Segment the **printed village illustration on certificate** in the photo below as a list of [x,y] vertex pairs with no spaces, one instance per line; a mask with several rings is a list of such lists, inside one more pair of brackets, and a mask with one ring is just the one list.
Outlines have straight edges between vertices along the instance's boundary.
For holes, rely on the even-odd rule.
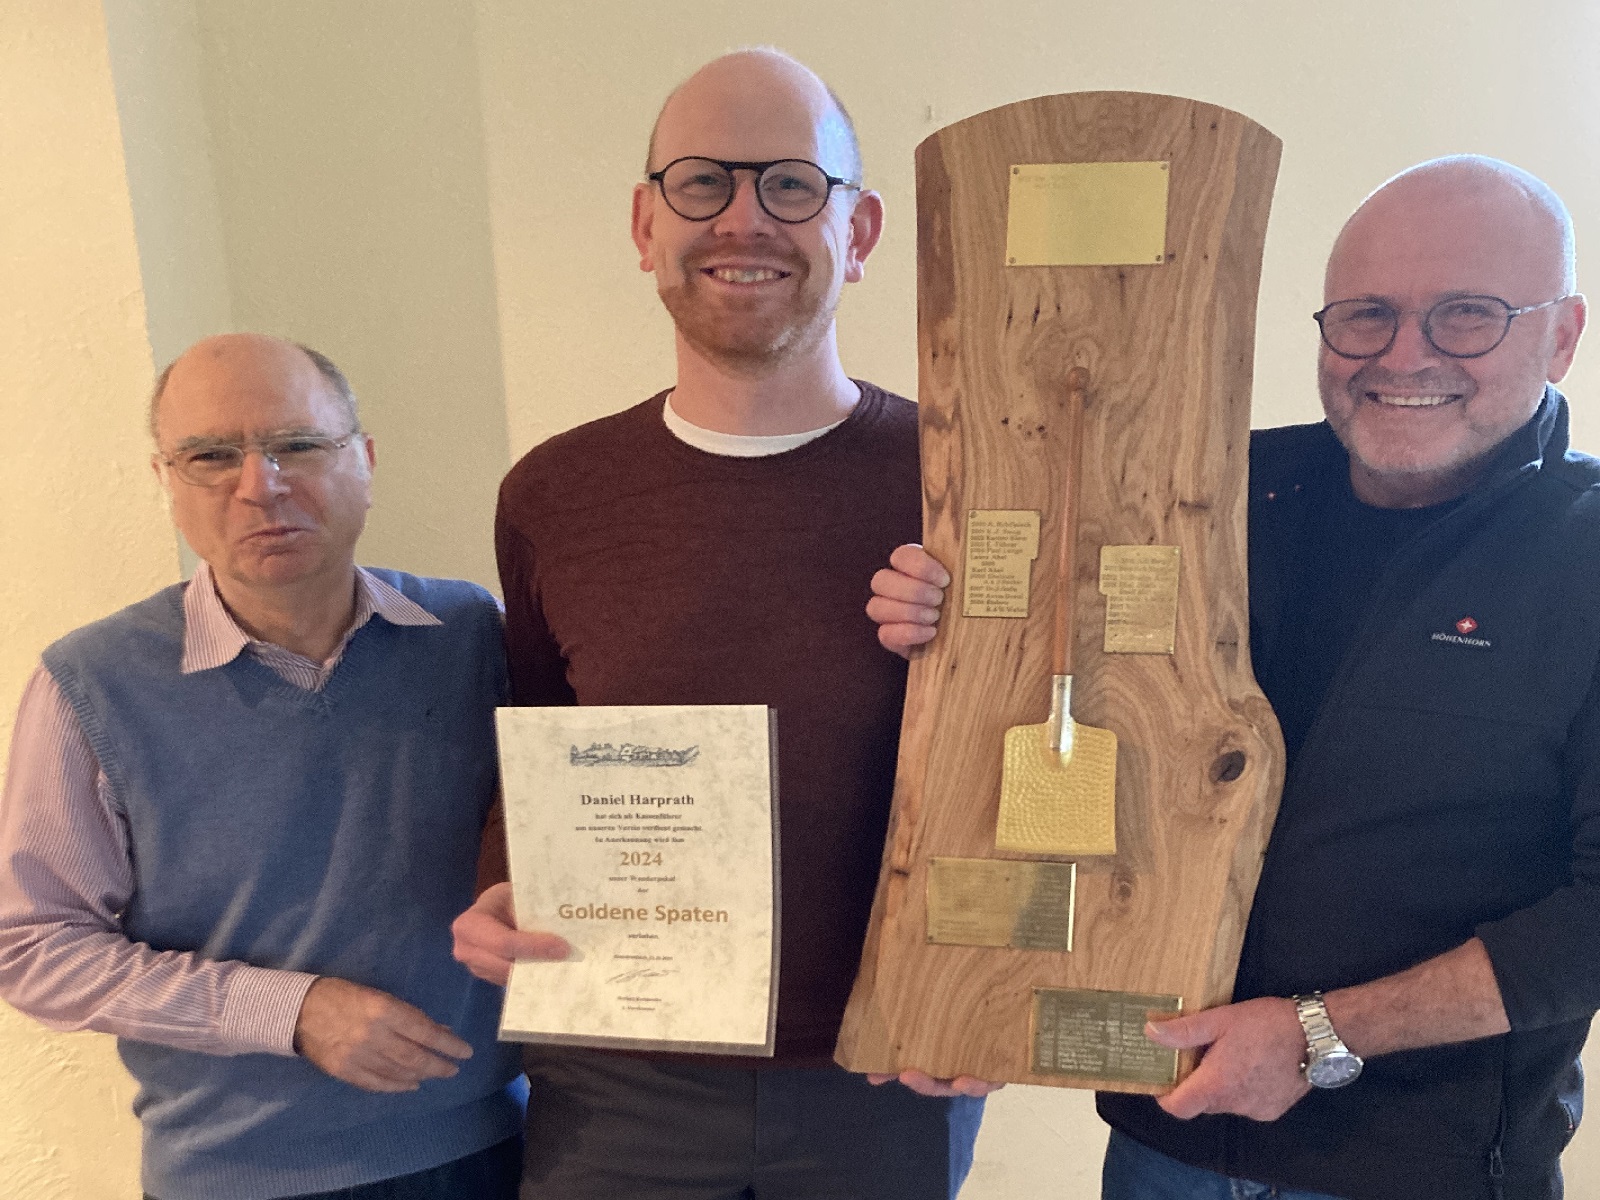
[[566,961],[515,963],[506,991],[500,1034],[506,1040],[645,1049],[772,1055],[778,975],[778,910],[774,715],[764,706],[593,707],[498,709],[497,726],[514,903],[520,926],[556,932],[574,947]]

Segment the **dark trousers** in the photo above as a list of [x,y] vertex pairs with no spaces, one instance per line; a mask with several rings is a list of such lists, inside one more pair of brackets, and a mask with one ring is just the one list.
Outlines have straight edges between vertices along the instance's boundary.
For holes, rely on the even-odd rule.
[[1339,1200],[1330,1194],[1282,1187],[1226,1176],[1185,1164],[1164,1155],[1113,1129],[1110,1135],[1102,1175],[1102,1200]]
[[750,1070],[641,1059],[590,1051],[539,1047],[524,1050],[531,1088],[522,1200],[933,1200],[953,1200],[968,1170],[984,1103],[970,1098],[936,1099],[917,1095],[895,1082],[878,1087],[836,1067]]
[[[294,1197],[290,1200],[516,1200],[522,1153],[522,1138],[511,1138],[479,1152],[427,1170],[343,1189]],[[156,1200],[146,1193],[144,1200]]]

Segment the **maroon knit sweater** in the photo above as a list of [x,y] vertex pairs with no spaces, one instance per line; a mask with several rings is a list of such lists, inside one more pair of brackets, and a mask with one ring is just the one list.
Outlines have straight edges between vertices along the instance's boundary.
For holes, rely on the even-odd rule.
[[864,609],[871,577],[897,545],[921,537],[916,405],[863,382],[861,401],[841,426],[796,450],[760,459],[711,455],[680,442],[662,423],[664,394],[551,439],[532,450],[511,470],[500,490],[495,539],[505,601],[513,702],[518,705],[762,704],[777,711],[782,894],[781,962],[775,1059],[728,1059],[741,1065],[807,1065],[829,1061],[858,962],[879,867],[890,803],[906,664],[880,648]]

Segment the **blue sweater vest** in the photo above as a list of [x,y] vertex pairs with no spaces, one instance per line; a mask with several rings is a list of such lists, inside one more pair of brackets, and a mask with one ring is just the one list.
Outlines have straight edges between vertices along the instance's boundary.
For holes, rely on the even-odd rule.
[[418,1171],[474,1152],[518,1132],[521,1112],[507,1084],[517,1072],[514,1052],[495,1041],[500,991],[474,980],[451,956],[450,923],[472,900],[480,831],[498,782],[492,716],[506,689],[499,617],[491,597],[472,584],[378,573],[445,624],[403,628],[376,616],[354,635],[321,693],[296,688],[245,653],[223,667],[181,675],[183,628],[181,584],[73,633],[46,649],[43,662],[70,702],[112,787],[129,831],[137,887],[122,919],[127,937],[156,948],[352,980],[402,997],[471,1042],[476,1052],[455,1077],[400,1095],[368,1093],[329,1077],[301,1058],[261,1054],[217,1057],[123,1038],[119,1052],[140,1086],[134,1107],[143,1125],[144,1189],[162,1200],[257,1200],[331,1190]]

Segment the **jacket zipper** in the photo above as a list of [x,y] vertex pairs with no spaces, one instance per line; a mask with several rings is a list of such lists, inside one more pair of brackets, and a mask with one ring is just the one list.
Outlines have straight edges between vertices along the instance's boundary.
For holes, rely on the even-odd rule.
[[1487,1155],[1488,1174],[1494,1200],[1504,1200],[1504,1166],[1502,1148],[1507,1122],[1507,1111],[1502,1079],[1502,1088],[1495,1136]]

